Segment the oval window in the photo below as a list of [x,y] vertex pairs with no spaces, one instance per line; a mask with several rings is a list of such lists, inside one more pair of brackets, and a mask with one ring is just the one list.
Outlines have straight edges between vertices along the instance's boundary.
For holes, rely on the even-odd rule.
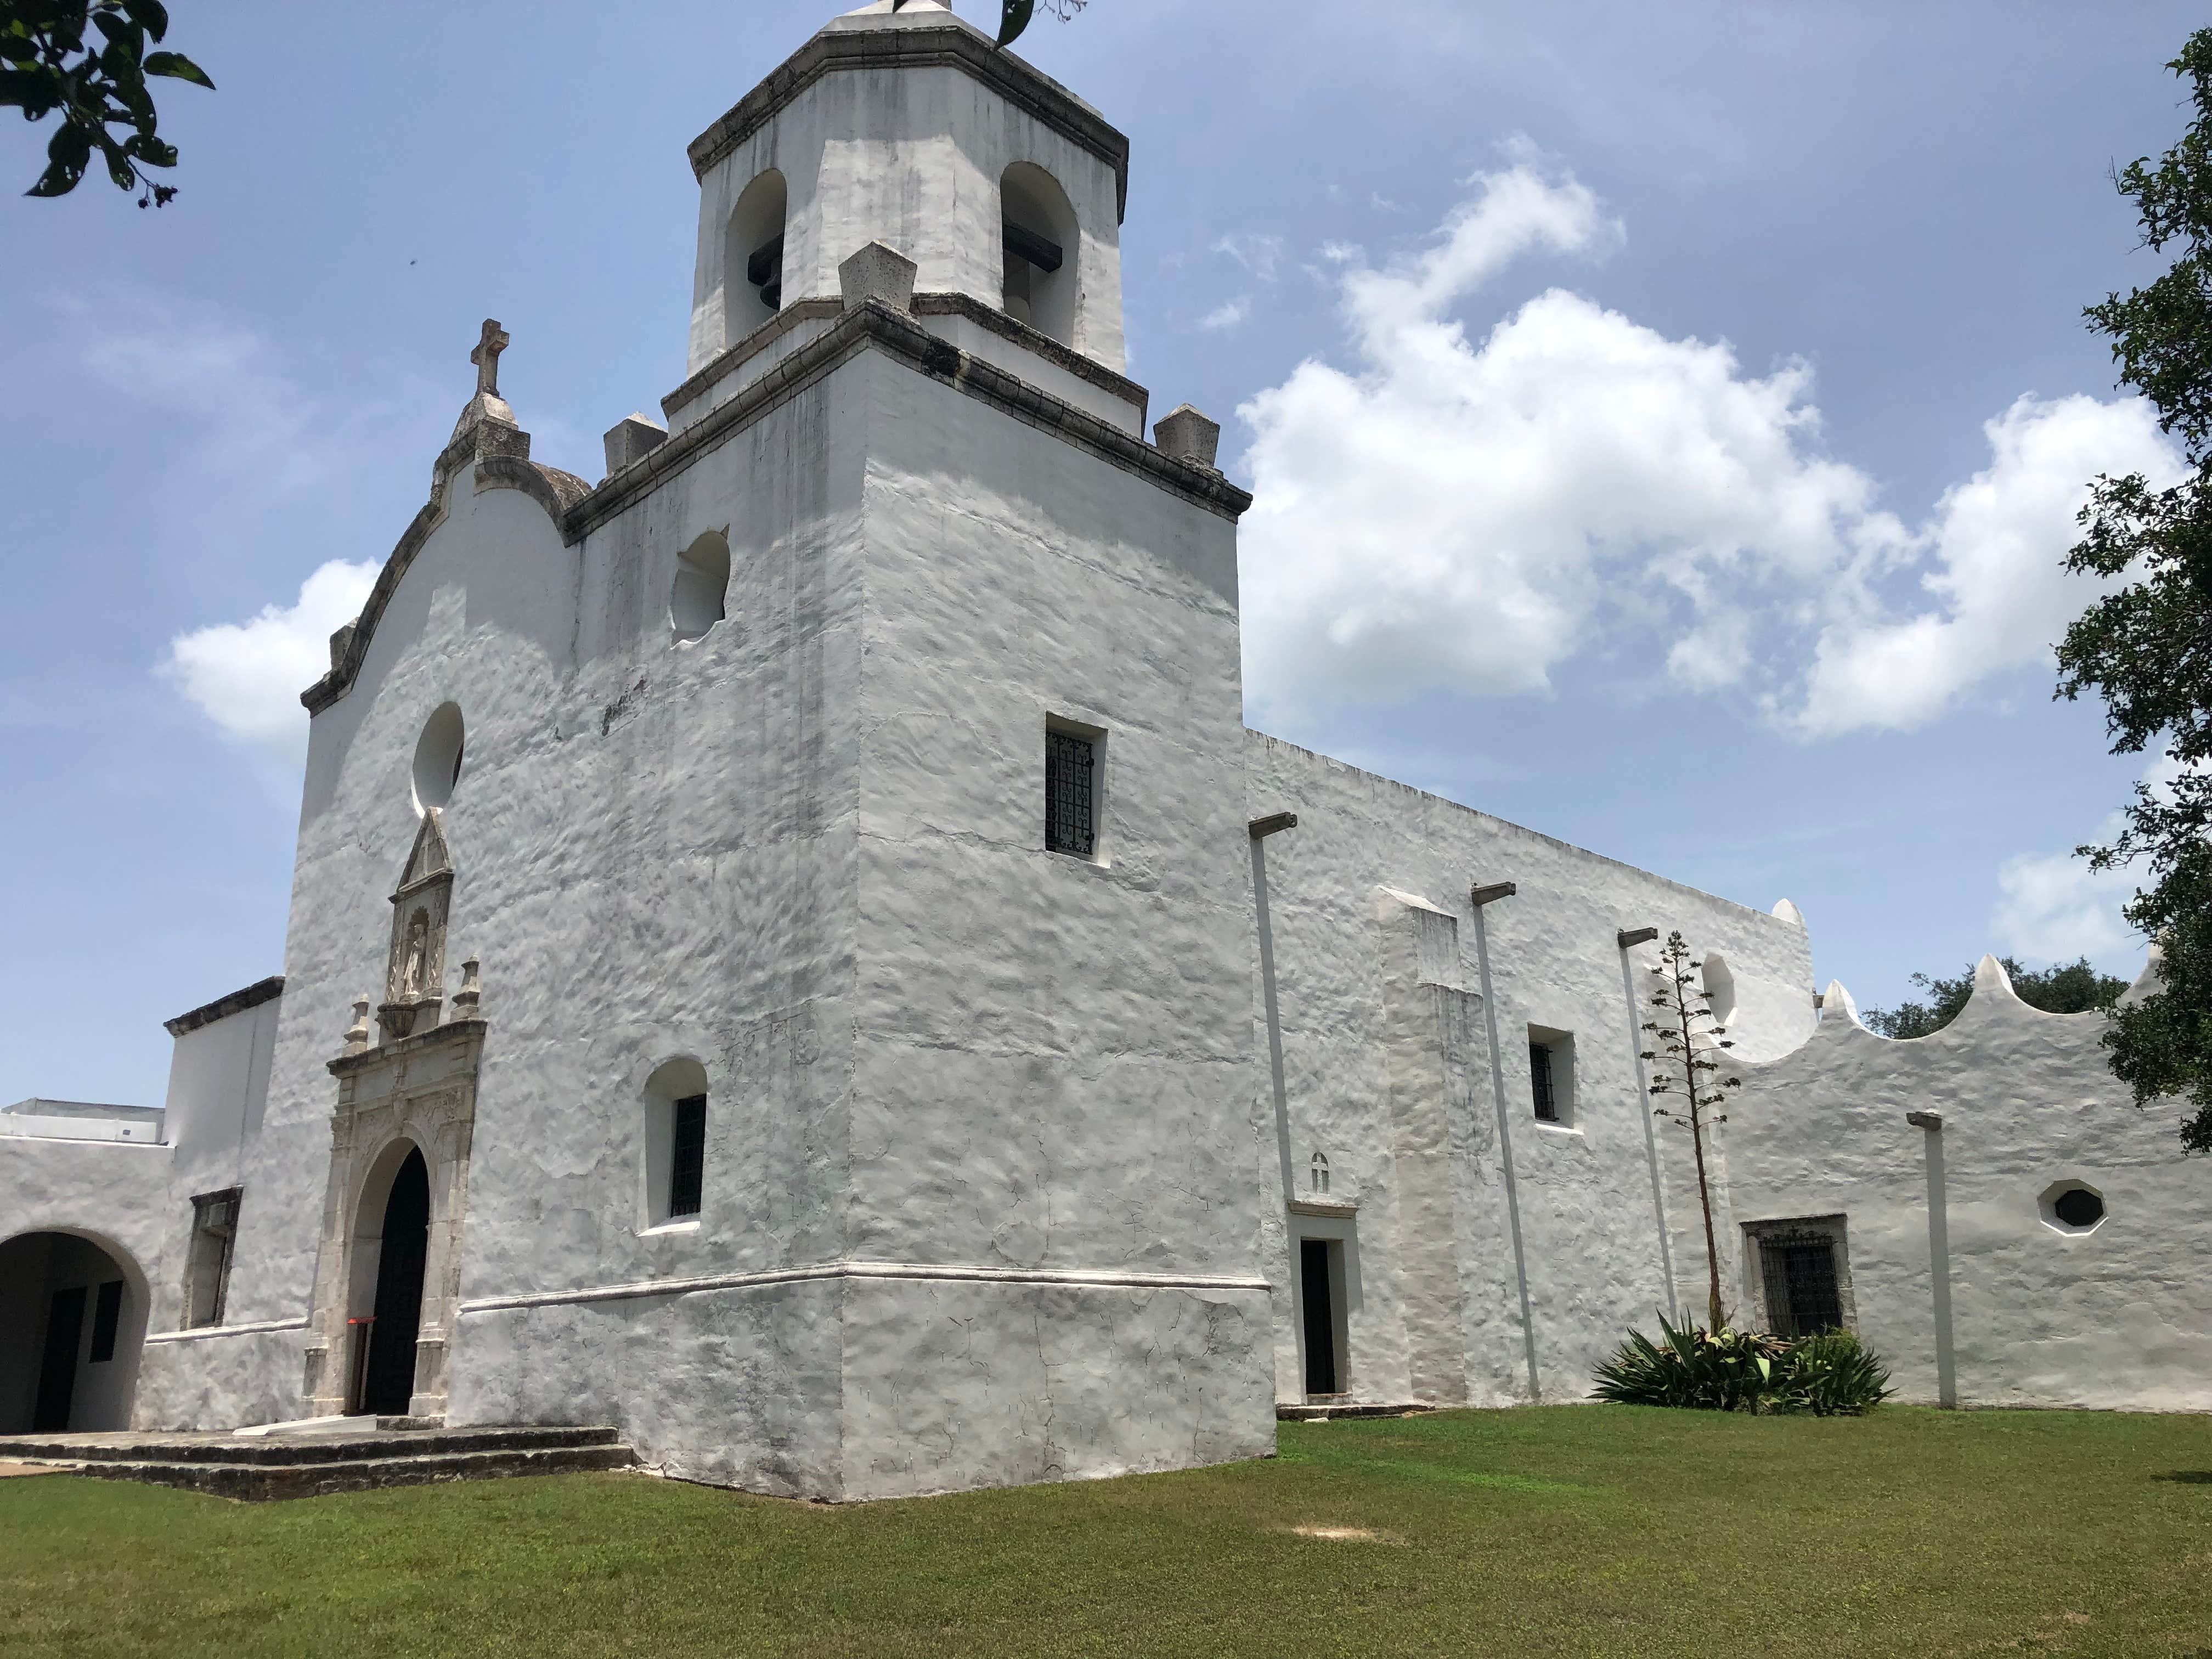
[[441,808],[450,801],[462,771],[465,749],[465,725],[457,704],[448,702],[435,710],[425,723],[416,749],[412,774],[414,800],[418,813],[432,808]]
[[726,535],[716,531],[701,536],[678,556],[677,571],[671,588],[670,620],[676,637],[682,641],[699,639],[726,616],[726,598],[732,560]]

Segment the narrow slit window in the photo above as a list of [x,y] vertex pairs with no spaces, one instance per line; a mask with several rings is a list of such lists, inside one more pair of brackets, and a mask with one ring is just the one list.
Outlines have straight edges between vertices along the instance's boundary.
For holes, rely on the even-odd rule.
[[1095,801],[1096,746],[1091,739],[1049,728],[1047,732],[1047,850],[1091,858],[1096,847]]
[[1330,1191],[1330,1174],[1328,1163],[1324,1154],[1317,1151],[1313,1153],[1310,1167],[1310,1190],[1316,1195],[1325,1195]]
[[1547,1045],[1531,1042],[1530,1060],[1534,1115],[1540,1121],[1557,1122],[1559,1117],[1552,1053]]
[[697,1215],[702,1206],[704,1142],[707,1096],[698,1095],[677,1100],[673,1106],[669,1211],[671,1218]]
[[194,1197],[193,1233],[188,1258],[187,1326],[220,1325],[224,1315],[240,1206],[240,1189],[234,1188]]
[[92,1342],[88,1362],[95,1364],[112,1361],[116,1349],[125,1287],[124,1280],[106,1281],[99,1285],[95,1304]]

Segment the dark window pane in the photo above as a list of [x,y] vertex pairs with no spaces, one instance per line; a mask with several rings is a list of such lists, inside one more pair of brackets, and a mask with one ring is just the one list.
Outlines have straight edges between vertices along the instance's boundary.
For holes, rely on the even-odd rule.
[[1833,1243],[1824,1239],[1819,1243],[1788,1243],[1778,1248],[1785,1290],[1790,1336],[1805,1336],[1840,1327],[1842,1316]]
[[672,1153],[669,1213],[672,1218],[697,1214],[701,1209],[703,1167],[703,1148],[707,1097],[703,1094],[675,1102]]
[[1047,849],[1090,858],[1095,848],[1094,799],[1094,744],[1089,740],[1048,729],[1047,732]]
[[1557,1121],[1557,1109],[1551,1052],[1545,1045],[1531,1042],[1530,1047],[1530,1060],[1535,1115],[1538,1119],[1548,1121]]
[[2101,1199],[2096,1194],[2076,1188],[2061,1194],[2053,1201],[2053,1210],[2058,1220],[2069,1226],[2087,1228],[2102,1218],[2105,1210]]
[[94,1313],[93,1338],[89,1358],[90,1364],[112,1361],[114,1355],[125,1287],[123,1280],[104,1282],[99,1286]]

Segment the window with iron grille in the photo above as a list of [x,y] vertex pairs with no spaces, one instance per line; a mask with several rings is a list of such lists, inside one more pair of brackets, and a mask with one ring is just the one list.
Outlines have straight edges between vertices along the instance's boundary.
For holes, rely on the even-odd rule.
[[1537,1119],[1547,1121],[1558,1121],[1559,1116],[1551,1049],[1544,1044],[1532,1042],[1529,1047],[1534,1113]]
[[194,1197],[193,1233],[188,1255],[186,1325],[191,1327],[220,1324],[223,1318],[239,1212],[241,1189],[235,1188]]
[[670,1190],[668,1213],[672,1218],[697,1215],[702,1206],[704,1139],[707,1096],[700,1095],[677,1100],[673,1106]]
[[1759,1249],[1770,1329],[1776,1334],[1795,1339],[1842,1327],[1844,1322],[1837,1257],[1838,1243],[1831,1233],[1809,1231],[1770,1233],[1759,1237]]
[[1095,802],[1096,745],[1092,739],[1049,727],[1047,735],[1047,850],[1089,858],[1094,854],[1096,842]]
[[111,1280],[99,1285],[96,1297],[92,1340],[88,1363],[105,1363],[112,1361],[116,1349],[125,1285],[123,1280]]

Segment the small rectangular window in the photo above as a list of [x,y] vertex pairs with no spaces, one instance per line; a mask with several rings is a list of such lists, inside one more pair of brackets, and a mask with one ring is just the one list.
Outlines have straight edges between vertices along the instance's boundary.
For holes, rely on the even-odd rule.
[[1771,1235],[1759,1239],[1759,1249],[1770,1326],[1776,1334],[1792,1338],[1808,1336],[1841,1327],[1844,1322],[1835,1239],[1824,1234],[1804,1233]]
[[1096,849],[1096,746],[1092,739],[1054,728],[1047,729],[1047,850],[1091,858]]
[[1534,1116],[1540,1122],[1570,1127],[1575,1121],[1573,1108],[1573,1041],[1571,1033],[1530,1025],[1528,1031]]
[[113,1359],[117,1341],[125,1286],[120,1279],[100,1284],[96,1298],[89,1363],[106,1363]]
[[193,1232],[188,1257],[186,1325],[191,1327],[220,1324],[223,1319],[241,1192],[236,1188],[193,1197]]
[[702,1094],[677,1100],[673,1108],[669,1212],[671,1218],[697,1215],[702,1207],[704,1141],[707,1097]]

